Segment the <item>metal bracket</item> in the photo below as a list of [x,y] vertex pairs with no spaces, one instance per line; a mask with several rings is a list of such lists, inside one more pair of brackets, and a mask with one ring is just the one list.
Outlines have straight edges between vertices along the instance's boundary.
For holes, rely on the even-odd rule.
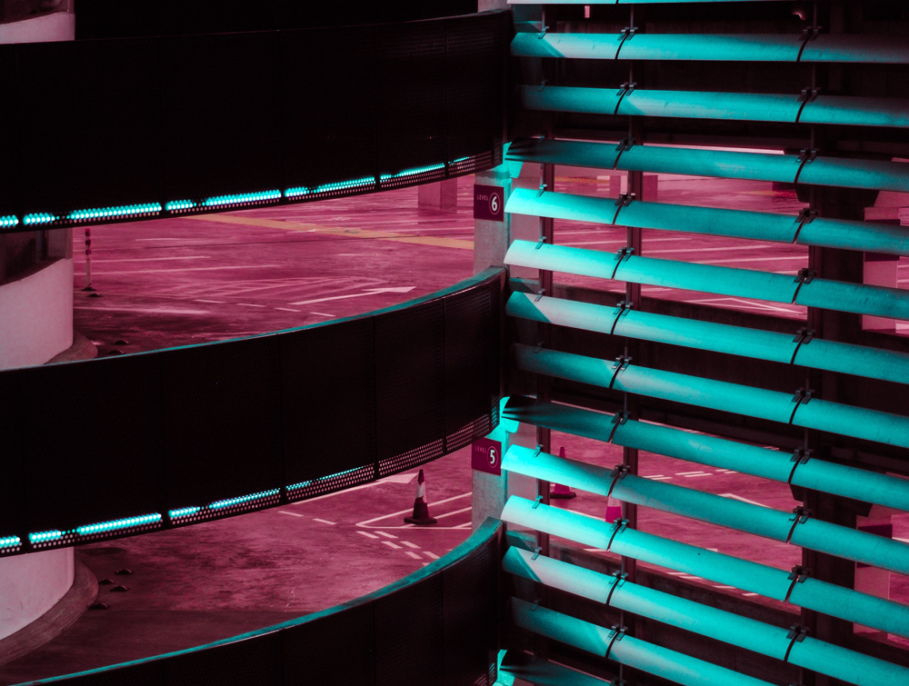
[[541,341],[537,341],[535,348],[533,352],[536,354],[540,352],[540,351],[543,347],[545,343],[544,341],[540,340]]
[[614,225],[616,224],[619,214],[623,208],[635,200],[636,194],[634,193],[628,193],[624,194],[620,194],[615,204],[616,210],[612,223]]
[[536,38],[540,39],[544,38],[546,34],[549,27],[545,25],[541,27],[541,31]]
[[800,625],[792,625],[787,636],[790,639],[790,643],[786,651],[783,661],[787,662],[792,649],[795,643],[804,641],[808,637],[809,629]]
[[627,528],[628,523],[627,519],[622,518],[614,521],[614,528],[607,545],[606,549],[607,553],[610,550],[616,536]]
[[815,330],[804,327],[798,329],[794,338],[793,337],[793,342],[797,344],[790,360],[790,364],[794,364],[797,354],[802,346],[811,342],[815,334]]
[[634,90],[636,86],[636,82],[625,82],[620,85],[618,93],[619,97],[614,110],[614,115],[617,115],[620,106],[623,100],[628,94]]
[[546,289],[542,288],[537,291],[536,296],[534,300],[534,302],[538,302],[542,299],[544,292],[545,294],[545,290]]
[[638,32],[638,27],[630,26],[622,29],[619,35],[621,36],[619,45],[617,48],[614,59],[618,59],[622,48],[626,40],[628,40],[634,36]]
[[801,103],[795,119],[795,123],[799,123],[800,119],[807,104],[814,101],[818,96],[820,92],[820,88],[807,88],[802,90],[798,100]]
[[611,495],[615,486],[630,470],[629,465],[621,464],[614,467],[610,475],[611,481],[610,486],[605,497],[609,498]]
[[792,525],[785,541],[788,545],[791,541],[795,528],[798,524],[806,522],[811,516],[811,510],[807,509],[802,506],[796,506],[793,510],[794,517],[789,521],[792,521]]
[[807,164],[814,161],[817,157],[819,151],[815,149],[808,150],[804,149],[799,152],[798,160],[800,164],[794,179],[793,184],[797,185],[801,174]]
[[538,444],[536,447],[533,457],[533,458],[537,458],[541,453],[543,448],[542,444]]
[[813,454],[813,450],[800,447],[794,450],[793,456],[789,460],[794,463],[789,476],[787,483],[791,485],[797,467],[802,464],[807,463]]
[[814,26],[816,27],[804,28],[799,38],[801,45],[796,60],[797,64],[801,59],[804,51],[809,41],[816,40],[820,34],[820,32],[823,27],[819,26]]
[[615,160],[613,165],[612,170],[616,170],[618,164],[623,153],[627,150],[631,148],[635,145],[635,138],[624,138],[619,141],[616,151],[619,152]]
[[612,274],[611,279],[615,278],[618,269],[622,262],[628,259],[634,252],[634,248],[625,246],[616,253],[614,259],[616,263]]
[[612,367],[613,373],[608,389],[612,389],[619,373],[628,367],[632,359],[630,356],[621,356],[616,358],[616,360]]
[[614,334],[617,324],[620,318],[627,315],[634,305],[630,302],[626,303],[624,300],[619,302],[613,312],[615,316],[610,332],[610,336]]
[[627,578],[628,574],[617,571],[612,573],[615,580],[610,588],[605,604],[606,608],[610,608],[611,599],[615,590],[624,583]]
[[796,565],[792,569],[788,578],[791,582],[783,602],[788,602],[796,584],[797,583],[804,583],[810,576],[810,570],[806,567],[800,565]]
[[604,657],[607,661],[611,651],[615,642],[622,640],[628,628],[624,626],[615,625],[610,628],[613,632]]
[[542,91],[546,88],[547,84],[547,80],[543,79],[537,89],[537,93]]
[[533,561],[537,559],[542,551],[542,547],[537,546],[532,556],[531,561]]
[[817,276],[817,272],[815,269],[807,268],[801,268],[793,282],[798,284],[798,285],[795,291],[791,303],[795,303],[802,286],[806,284],[810,284]]
[[792,425],[796,413],[799,407],[803,404],[808,404],[813,396],[814,391],[811,389],[799,388],[794,395],[792,400],[795,404],[788,423]]
[[611,421],[613,426],[608,439],[606,443],[611,443],[616,432],[619,426],[625,424],[628,420],[630,416],[628,412],[624,412],[618,411],[613,417]]
[[812,222],[816,218],[818,217],[818,210],[811,210],[807,208],[802,208],[796,218],[798,225],[792,241],[793,243],[797,242],[801,231],[804,226]]
[[540,504],[541,504],[543,496],[542,495],[538,495],[535,500],[534,504],[532,507],[533,510],[537,509]]
[[546,236],[542,236],[538,241],[538,242],[535,247],[535,250],[539,250],[547,239],[547,237]]

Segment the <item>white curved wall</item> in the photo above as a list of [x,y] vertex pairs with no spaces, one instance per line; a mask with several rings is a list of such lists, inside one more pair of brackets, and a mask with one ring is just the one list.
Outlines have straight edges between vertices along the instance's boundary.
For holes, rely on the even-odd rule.
[[4,369],[43,364],[73,344],[73,259],[61,258],[49,263],[43,262],[33,269],[0,285],[0,369]]
[[0,44],[47,42],[75,40],[75,14],[68,12],[57,12],[21,21],[0,24]]
[[74,553],[72,547],[0,559],[0,639],[7,637],[31,623],[53,607],[67,592],[73,584],[74,574]]

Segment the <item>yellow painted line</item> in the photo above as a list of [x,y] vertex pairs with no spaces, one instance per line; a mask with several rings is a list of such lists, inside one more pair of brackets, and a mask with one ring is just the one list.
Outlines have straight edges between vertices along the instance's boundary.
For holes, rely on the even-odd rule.
[[182,218],[199,221],[221,223],[245,226],[254,226],[291,231],[322,234],[353,238],[381,240],[403,243],[469,250],[474,250],[474,241],[441,237],[410,235],[384,231],[373,231],[364,229],[331,227],[323,225],[271,220],[252,217],[243,217],[226,214],[203,215],[187,216]]

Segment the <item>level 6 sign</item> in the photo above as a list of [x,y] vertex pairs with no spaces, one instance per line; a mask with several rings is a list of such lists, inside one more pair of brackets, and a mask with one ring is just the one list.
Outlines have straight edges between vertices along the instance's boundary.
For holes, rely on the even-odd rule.
[[496,475],[501,475],[501,443],[490,439],[483,438],[476,441],[472,444],[471,455],[472,469]]
[[474,185],[474,219],[498,221],[504,221],[504,188],[496,186]]

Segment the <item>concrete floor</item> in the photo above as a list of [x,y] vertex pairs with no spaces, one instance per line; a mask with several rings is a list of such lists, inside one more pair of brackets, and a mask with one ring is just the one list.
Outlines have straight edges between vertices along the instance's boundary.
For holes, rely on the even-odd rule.
[[[459,179],[459,206],[453,211],[418,209],[416,188],[309,204],[92,228],[94,286],[103,297],[91,298],[85,293],[80,231],[76,236],[76,328],[98,344],[100,354],[127,353],[224,339],[334,319],[387,306],[438,290],[470,275],[472,264],[472,177]],[[469,535],[470,475],[468,452],[463,450],[426,466],[428,502],[440,525],[425,529],[404,526],[403,515],[413,504],[415,470],[364,487],[281,508],[175,530],[81,547],[76,554],[96,575],[129,586],[128,593],[112,593],[102,585],[100,598],[110,609],[89,612],[72,627],[36,652],[0,667],[0,686],[87,669],[202,644],[331,606],[380,588],[446,553]],[[646,230],[644,255],[789,273],[807,265],[806,248]],[[787,486],[646,453],[641,455],[641,475],[789,511],[795,504]],[[641,508],[641,529],[785,569],[800,561],[798,548]],[[791,193],[774,191],[765,183],[672,178],[661,179],[659,201],[795,213],[800,205]],[[555,223],[557,243],[613,251],[625,243],[624,229],[561,221]],[[645,294],[797,317],[805,315],[798,307],[644,287]],[[555,433],[553,448],[564,446],[569,457],[611,467],[622,459],[618,447]],[[608,188],[597,180],[557,178],[557,190],[605,195]],[[584,494],[559,506],[599,517],[605,516],[605,500]],[[893,574],[891,597],[909,602],[909,582]],[[618,284],[560,275],[558,281],[618,289]],[[909,539],[909,514],[894,517],[894,536]],[[128,577],[111,576],[123,566],[136,572]]]

